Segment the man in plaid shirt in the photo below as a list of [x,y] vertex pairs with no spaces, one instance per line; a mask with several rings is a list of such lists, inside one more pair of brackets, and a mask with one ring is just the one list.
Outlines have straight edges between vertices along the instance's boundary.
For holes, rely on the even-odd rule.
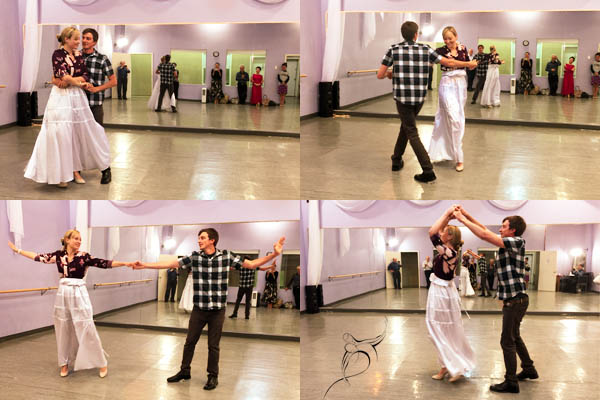
[[408,142],[409,142],[423,170],[421,174],[415,175],[414,179],[421,182],[429,182],[436,179],[429,156],[419,137],[416,125],[416,117],[421,109],[426,95],[429,76],[429,63],[440,63],[445,66],[456,68],[468,68],[473,69],[477,65],[475,61],[465,62],[443,57],[438,54],[426,44],[415,43],[418,37],[418,26],[415,22],[408,21],[402,24],[401,31],[404,41],[391,46],[383,59],[377,74],[377,79],[392,78],[394,98],[401,121],[400,130],[392,157],[392,171],[398,171],[405,165],[402,158]]
[[[105,94],[105,90],[109,89],[117,85],[117,81],[110,61],[107,56],[100,53],[95,49],[98,39],[98,32],[92,28],[85,28],[82,33],[82,53],[85,60],[89,76],[89,81],[93,86],[85,89],[93,116],[97,123],[103,126],[103,101]],[[110,183],[112,178],[110,166],[102,171],[101,185]],[[68,84],[53,76],[52,83],[61,88],[66,88]]]
[[481,293],[478,297],[487,297],[491,296],[490,291],[487,287],[488,273],[488,269],[487,262],[483,253],[479,253],[478,266],[481,282]]
[[281,237],[278,242],[274,244],[274,252],[264,257],[253,260],[244,260],[239,256],[225,250],[219,250],[215,247],[220,239],[217,231],[211,228],[201,229],[198,235],[198,244],[201,252],[194,252],[189,256],[169,262],[146,263],[136,262],[134,268],[138,269],[149,268],[156,269],[179,268],[190,268],[192,274],[194,295],[193,299],[194,307],[190,317],[187,338],[184,346],[183,357],[180,372],[166,380],[170,383],[191,378],[191,365],[195,348],[204,326],[208,325],[208,380],[203,389],[208,390],[215,389],[218,384],[219,345],[225,316],[225,309],[227,300],[228,274],[230,268],[240,269],[245,268],[253,270],[271,261],[281,253],[286,237]]
[[[529,299],[525,291],[524,273],[525,241],[522,237],[527,225],[521,216],[511,216],[504,218],[500,230],[500,236],[493,233],[475,219],[460,206],[456,206],[454,217],[462,223],[479,238],[499,247],[497,262],[498,284],[498,298],[503,301],[503,317],[501,341],[506,372],[505,379],[502,383],[490,386],[490,390],[497,392],[504,392],[519,393],[519,387],[518,380],[531,379],[538,379],[538,374],[529,355],[527,348],[520,334],[520,325],[528,307]],[[521,361],[522,371],[517,375],[517,353]]]
[[[163,57],[165,57],[165,62],[159,64],[155,73],[160,75],[160,92],[158,102],[158,108],[154,111],[158,112],[162,111],[161,107],[163,98],[166,90],[168,90],[169,96],[170,99],[174,93],[174,87],[175,65],[172,63],[170,63],[171,56],[167,54]],[[176,108],[175,106],[171,106],[173,112],[177,112]]]
[[476,70],[476,75],[477,81],[474,93],[472,99],[471,104],[475,104],[479,94],[483,89],[485,82],[488,68],[489,64],[489,54],[484,54],[484,46],[480,44],[478,47],[478,53],[473,56],[473,60],[476,60],[478,63]]
[[239,280],[238,291],[233,313],[228,317],[233,318],[237,318],[237,312],[242,299],[245,295],[245,319],[249,319],[250,311],[250,305],[252,293],[252,290],[254,286],[255,270],[246,268],[240,268],[239,271]]

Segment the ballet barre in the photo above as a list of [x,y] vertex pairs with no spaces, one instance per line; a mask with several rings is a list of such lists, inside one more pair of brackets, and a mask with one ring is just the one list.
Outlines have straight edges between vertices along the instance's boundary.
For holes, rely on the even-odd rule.
[[329,276],[328,279],[330,281],[335,279],[348,278],[353,278],[357,276],[359,277],[362,276],[368,275],[381,273],[381,271],[373,271],[371,272],[366,272],[350,274],[338,275],[333,276]]
[[137,283],[143,283],[153,281],[153,279],[146,279],[142,280],[138,280],[126,281],[118,282],[106,283],[102,283],[94,284],[94,290],[98,287],[107,286],[116,286],[129,285]]
[[4,85],[0,85],[0,88],[5,88],[8,86]]
[[375,73],[379,71],[376,69],[370,69],[368,70],[363,70],[349,71],[347,72],[347,76],[351,76],[353,75],[360,74]]
[[41,295],[45,294],[48,290],[53,290],[58,288],[56,287],[44,287],[46,288],[42,288],[22,289],[6,290],[0,291],[0,294],[19,293],[27,292],[40,291],[41,293],[40,292]]
[[307,76],[307,74],[300,74],[300,78],[306,78]]

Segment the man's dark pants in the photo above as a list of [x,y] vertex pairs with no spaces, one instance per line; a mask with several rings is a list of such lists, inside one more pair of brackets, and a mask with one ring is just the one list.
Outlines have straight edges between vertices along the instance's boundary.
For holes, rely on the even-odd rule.
[[433,271],[431,270],[426,270],[425,273],[427,288],[428,290],[430,287],[430,275],[431,275]]
[[552,75],[548,75],[548,78],[550,90],[550,95],[554,96],[557,94],[558,84],[558,79],[559,81],[558,75],[554,74]]
[[505,379],[518,384],[517,372],[516,374],[517,364],[517,353],[521,361],[521,366],[524,371],[531,371],[533,368],[533,362],[530,357],[525,344],[520,335],[520,325],[528,307],[529,299],[527,295],[523,295],[523,297],[504,301],[501,341],[506,372]]
[[245,317],[249,318],[250,312],[250,308],[252,292],[253,287],[239,287],[238,290],[236,301],[232,315],[237,316],[238,309],[242,299],[245,295]]
[[177,282],[177,280],[167,280],[167,286],[165,294],[165,302],[169,301],[169,298],[171,301],[175,301],[175,297]]
[[468,91],[472,91],[473,89],[473,85],[476,75],[476,69],[472,69],[474,70],[468,70],[467,72],[468,82],[467,89]]
[[474,91],[473,97],[472,98],[472,102],[476,102],[477,98],[479,94],[483,89],[485,83],[486,77],[484,76],[477,76],[476,85]]
[[95,121],[99,124],[104,127],[103,122],[104,113],[103,110],[103,106],[101,105],[90,105],[90,108],[94,117]]
[[180,81],[174,81],[174,89],[175,99],[179,100],[178,99],[179,82]]
[[295,303],[295,307],[296,309],[300,309],[300,287],[296,286],[297,287],[293,287],[293,294]]
[[428,154],[420,139],[416,124],[416,117],[424,104],[422,103],[415,105],[407,105],[396,101],[397,110],[400,116],[401,122],[400,131],[396,142],[392,159],[393,164],[400,164],[408,142],[410,142],[412,148],[424,172],[430,172],[434,170]]
[[394,284],[394,288],[396,289],[400,289],[401,287],[401,280],[400,271],[392,271],[393,278]]
[[225,315],[225,309],[207,311],[201,310],[195,304],[189,322],[187,338],[184,347],[181,371],[189,374],[191,370],[191,363],[193,358],[195,347],[200,337],[203,328],[208,324],[208,363],[207,367],[208,377],[212,376],[217,377],[219,372],[219,346]]
[[168,90],[169,95],[169,99],[174,93],[174,91],[173,84],[165,84],[161,83],[160,86],[160,92],[158,102],[158,109],[160,110],[162,106],[162,103],[165,92],[166,91]]
[[127,87],[127,79],[119,79],[117,84],[117,88],[118,98],[121,99],[121,98],[126,99]]
[[247,85],[244,81],[244,83],[238,83],[237,87],[238,91],[239,104],[245,104],[247,95]]

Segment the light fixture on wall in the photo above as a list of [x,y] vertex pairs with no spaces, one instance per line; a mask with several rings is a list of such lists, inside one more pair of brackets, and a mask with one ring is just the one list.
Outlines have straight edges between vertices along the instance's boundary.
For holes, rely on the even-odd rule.
[[424,25],[422,29],[422,36],[429,36],[433,34],[434,32],[434,27],[430,24],[426,24],[428,25]]
[[163,245],[164,249],[169,250],[173,249],[175,247],[176,243],[175,239],[173,237],[169,237],[164,241]]
[[122,48],[128,45],[129,43],[129,42],[128,38],[124,37],[119,37],[121,38],[117,39],[116,44],[118,48]]
[[583,249],[579,248],[574,248],[570,251],[570,255],[574,257],[580,257],[583,253]]
[[396,238],[391,238],[388,243],[388,246],[391,247],[396,247],[399,243],[398,239]]

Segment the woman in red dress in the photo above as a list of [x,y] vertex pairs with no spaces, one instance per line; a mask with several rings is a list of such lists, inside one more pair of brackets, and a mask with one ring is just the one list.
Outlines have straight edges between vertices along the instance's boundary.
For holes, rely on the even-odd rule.
[[260,76],[261,66],[256,67],[256,73],[252,77],[252,87],[251,104],[255,104],[258,108],[260,106],[262,98],[262,89],[263,77],[261,74]]
[[574,96],[574,71],[575,67],[574,64],[575,58],[570,56],[568,64],[565,65],[564,72],[563,84],[561,92],[562,96],[568,96],[566,97]]

